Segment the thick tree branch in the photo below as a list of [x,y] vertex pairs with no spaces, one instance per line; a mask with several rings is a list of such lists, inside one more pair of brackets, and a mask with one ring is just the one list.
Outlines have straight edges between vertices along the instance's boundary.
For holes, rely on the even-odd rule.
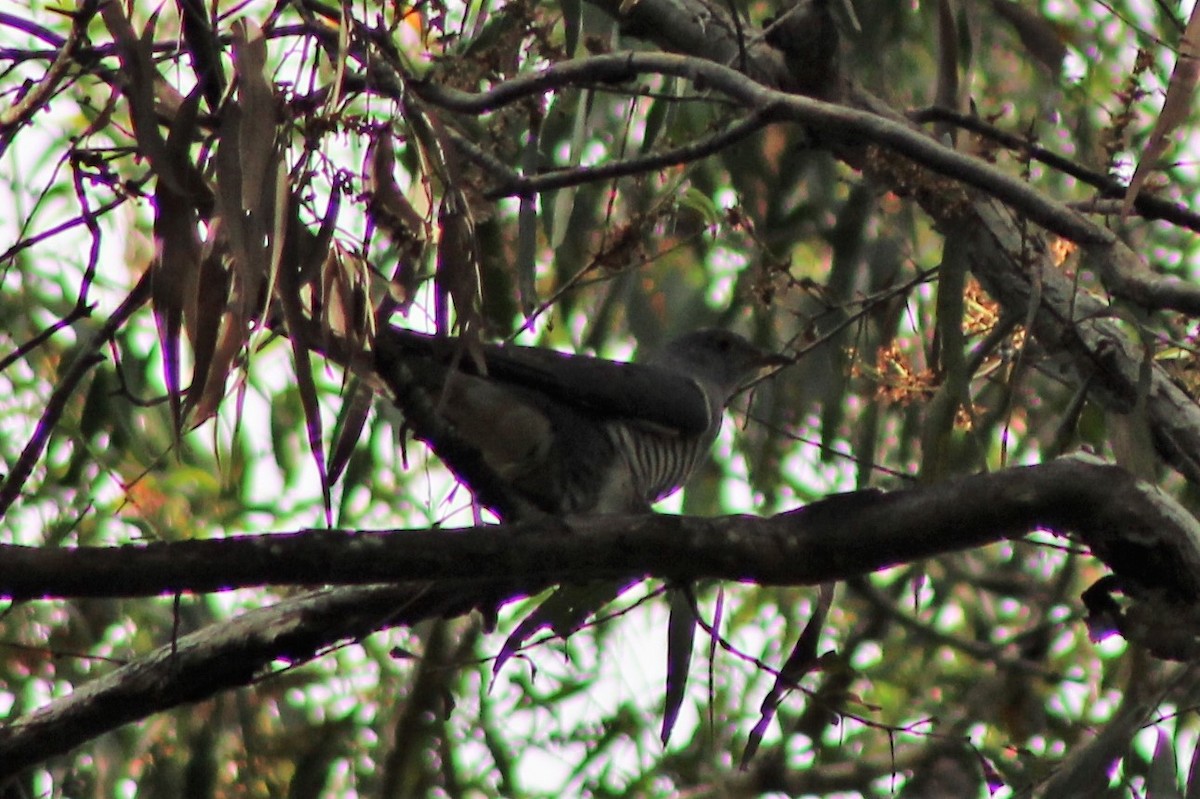
[[[1198,626],[1181,611],[1200,597],[1200,534],[1193,518],[1160,493],[1116,467],[1068,457],[1042,466],[1015,468],[890,494],[865,492],[843,495],[768,519],[745,517],[706,519],[667,516],[595,517],[463,530],[349,534],[329,531],[128,547],[46,550],[5,547],[0,554],[0,585],[9,596],[128,595],[265,583],[362,582],[388,578],[402,583],[312,592],[181,638],[0,729],[0,778],[138,718],[263,678],[273,661],[304,662],[338,642],[356,639],[389,626],[495,606],[498,598],[533,591],[563,579],[652,574],[675,579],[717,577],[773,583],[816,583],[1042,529],[1074,533],[1113,569],[1131,593],[1150,596],[1146,603],[1174,631]],[[1147,642],[1153,647],[1159,630],[1150,630]]]
[[1070,276],[1053,266],[1043,241],[1031,235],[1012,212],[995,201],[974,204],[975,222],[966,227],[972,238],[972,270],[991,295],[1013,314],[1033,320],[1033,330],[1042,346],[1052,355],[1068,355],[1067,364],[1081,384],[1087,383],[1092,397],[1116,413],[1134,413],[1139,396],[1146,395],[1144,408],[1159,454],[1192,483],[1200,484],[1200,406],[1153,360],[1144,345],[1111,320],[1113,313],[1107,303],[1082,290]]
[[320,531],[114,547],[44,548],[9,546],[0,547],[0,594],[14,599],[133,596],[212,591],[269,584],[284,585],[353,584],[414,580],[508,580],[516,593],[530,594],[560,581],[652,575],[677,580],[712,578],[798,586],[842,579],[921,558],[974,547],[1041,529],[1076,536],[1125,580],[1184,599],[1200,598],[1200,540],[1195,520],[1166,497],[1117,467],[1068,458],[1038,466],[1014,468],[886,494],[872,491],[840,495],[769,519],[745,516],[707,518],[658,515],[546,518],[519,524],[440,531],[402,530],[379,532]]

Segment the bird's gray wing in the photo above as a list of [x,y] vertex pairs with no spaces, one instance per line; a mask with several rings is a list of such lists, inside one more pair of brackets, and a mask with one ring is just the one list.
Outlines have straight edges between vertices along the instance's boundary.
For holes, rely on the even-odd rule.
[[[489,379],[543,394],[552,400],[573,405],[599,417],[618,418],[686,436],[704,434],[712,424],[710,404],[699,384],[686,376],[658,366],[617,362],[585,356],[563,354],[547,349],[506,345],[484,344],[474,349],[483,362]],[[458,339],[433,337],[394,328],[381,332],[377,346],[385,346],[403,353],[424,354],[447,366],[457,361],[457,369],[467,373],[479,373],[476,357]]]
[[[624,381],[622,369],[578,368],[576,360],[619,367],[608,362],[557,355],[547,357],[533,349],[469,344],[388,329],[375,340],[376,373],[389,385],[416,438],[425,441],[486,506],[508,520],[529,514],[531,507],[547,513],[633,512],[647,508],[661,474],[634,470],[622,452],[614,429],[649,428],[669,446],[698,438],[685,435],[687,425],[660,408],[653,423],[637,416],[633,422],[622,415],[639,407],[618,391],[589,391],[586,382],[596,383],[600,374],[634,392],[650,382]],[[649,459],[655,464],[675,462],[665,457]],[[606,397],[617,397],[603,411]]]

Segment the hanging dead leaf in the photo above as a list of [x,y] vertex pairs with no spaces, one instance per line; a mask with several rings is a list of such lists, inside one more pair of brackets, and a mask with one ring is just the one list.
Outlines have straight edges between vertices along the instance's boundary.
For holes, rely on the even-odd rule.
[[473,220],[464,199],[458,191],[448,191],[439,210],[440,235],[437,250],[435,319],[438,330],[446,335],[451,332],[449,305],[453,304],[458,332],[469,339],[471,331],[477,331],[481,319],[480,308],[482,300],[478,249]]
[[366,156],[365,181],[368,197],[368,209],[372,222],[384,230],[395,243],[411,257],[417,255],[429,237],[429,224],[414,208],[396,182],[394,172],[393,139],[389,128],[381,128],[372,135]]
[[227,103],[223,111],[215,160],[217,212],[224,222],[229,244],[232,279],[230,301],[235,313],[233,324],[247,332],[257,326],[275,287],[287,219],[287,183],[284,164],[276,134],[277,112],[273,93],[263,74],[266,50],[261,30],[242,19],[234,25],[233,53],[238,85],[236,102]]
[[321,282],[324,299],[322,325],[323,332],[346,340],[350,345],[351,352],[361,350],[372,335],[374,318],[369,311],[369,266],[363,259],[339,247],[334,247],[324,265]]
[[423,159],[431,172],[441,182],[444,193],[438,212],[439,235],[436,258],[434,311],[437,329],[444,334],[451,333],[450,307],[453,303],[456,330],[465,338],[478,337],[477,331],[482,318],[480,309],[482,304],[478,246],[471,206],[463,189],[464,184],[456,153],[438,118],[414,100],[405,102],[404,111]]
[[819,639],[836,591],[836,583],[824,583],[819,586],[817,599],[811,616],[788,658],[778,673],[774,684],[762,702],[760,719],[749,735],[740,765],[741,770],[745,770],[758,749],[768,727],[787,693],[798,684],[805,675],[821,666],[823,658],[818,656]]
[[[318,394],[312,372],[312,357],[309,343],[301,332],[307,328],[302,296],[302,283],[305,264],[297,246],[286,248],[291,258],[285,262],[279,254],[278,285],[275,294],[283,314],[292,350],[297,389],[305,417],[305,426],[311,454],[321,483],[323,501],[327,525],[332,526],[331,484],[325,464],[323,430]],[[297,202],[279,201],[277,208],[290,207],[295,210]],[[284,247],[276,247],[277,252],[284,251]],[[335,197],[330,203],[336,206],[337,201]],[[336,216],[336,207],[329,216]],[[295,220],[295,214],[290,214],[291,219]]]
[[[229,289],[229,274],[222,262],[224,252],[218,226],[214,224],[209,226],[209,238],[200,261],[199,276],[195,292],[186,299],[185,316],[193,351],[193,374],[183,411],[185,417],[192,426],[206,421],[208,417],[195,414],[196,408],[202,405],[214,408],[223,393],[231,359],[220,363],[221,371],[217,372],[217,346],[222,334],[222,327],[228,317],[225,312]],[[216,396],[208,396],[215,391]]]
[[391,129],[382,128],[373,135],[366,155],[365,178],[368,196],[368,213],[370,222],[382,228],[398,247],[398,258],[392,281],[391,295],[402,312],[406,312],[414,300],[421,277],[422,256],[432,235],[430,224],[413,206],[395,180]]
[[[154,84],[157,73],[153,66],[146,38],[138,38],[120,3],[105,3],[99,12],[113,38],[122,67],[120,75],[130,106],[130,116],[139,150],[162,180],[173,181],[173,174],[166,167],[166,143],[159,130],[154,105]],[[152,17],[146,28],[145,37],[151,36],[156,18]],[[174,186],[175,192],[182,194],[182,187]]]
[[184,185],[182,165],[188,163],[189,147],[193,135],[200,96],[197,90],[189,98],[176,118],[169,138],[163,142],[162,169],[177,177],[173,180],[159,180],[156,185],[154,231],[157,255],[151,274],[152,305],[163,353],[164,377],[176,436],[182,432],[181,335],[187,298],[194,295],[198,284],[201,247],[196,209],[189,194],[178,190]]
[[370,384],[354,379],[348,385],[342,410],[334,435],[334,439],[329,459],[329,481],[336,484],[354,452],[374,403],[375,392]]

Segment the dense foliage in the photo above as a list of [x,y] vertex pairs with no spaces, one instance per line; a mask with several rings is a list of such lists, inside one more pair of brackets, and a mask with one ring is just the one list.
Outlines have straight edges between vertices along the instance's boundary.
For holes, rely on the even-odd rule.
[[[915,796],[1197,796],[1188,765],[1198,751],[1196,648],[1104,622],[1079,595],[1115,568],[1127,596],[1188,604],[1195,562],[1143,561],[1130,547],[1099,547],[1054,515],[1031,510],[1010,535],[1017,491],[986,504],[960,476],[1008,472],[1085,448],[1193,509],[1200,480],[1193,384],[1197,178],[1187,104],[1159,117],[1164,92],[1195,88],[1176,66],[1185,23],[1172,7],[1140,3],[801,3],[677,0],[507,2],[155,4],[83,1],[75,8],[21,3],[0,11],[0,231],[0,594],[0,788],[6,796]],[[493,521],[420,443],[358,357],[386,325],[628,359],[694,327],[727,326],[794,359],[736,401],[709,464],[661,512],[773,515],[857,489],[958,492],[957,522],[917,526],[888,569],[850,574],[833,559],[793,585],[705,579],[682,586],[689,566],[629,568],[647,578],[570,635],[509,639],[553,578],[515,584],[492,572],[354,587],[339,563],[274,550],[261,569],[222,543],[312,528],[421,530],[425,537]],[[169,547],[181,574],[145,568],[136,581],[106,557],[119,545],[210,541],[214,560]],[[1161,118],[1173,126],[1136,202],[1123,209],[1124,187]],[[667,638],[682,605],[699,615],[690,662]],[[853,495],[822,506],[850,521],[860,509]]]

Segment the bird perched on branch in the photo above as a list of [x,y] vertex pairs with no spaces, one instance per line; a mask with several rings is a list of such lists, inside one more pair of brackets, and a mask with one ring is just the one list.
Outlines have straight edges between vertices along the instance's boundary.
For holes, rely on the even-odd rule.
[[413,431],[474,491],[480,502],[507,520],[540,513],[559,514],[638,512],[681,487],[706,455],[720,428],[724,407],[745,384],[767,366],[789,363],[789,359],[760,349],[736,334],[712,328],[680,336],[642,363],[624,363],[527,347],[468,343],[390,328],[376,336],[376,371],[391,388]]

